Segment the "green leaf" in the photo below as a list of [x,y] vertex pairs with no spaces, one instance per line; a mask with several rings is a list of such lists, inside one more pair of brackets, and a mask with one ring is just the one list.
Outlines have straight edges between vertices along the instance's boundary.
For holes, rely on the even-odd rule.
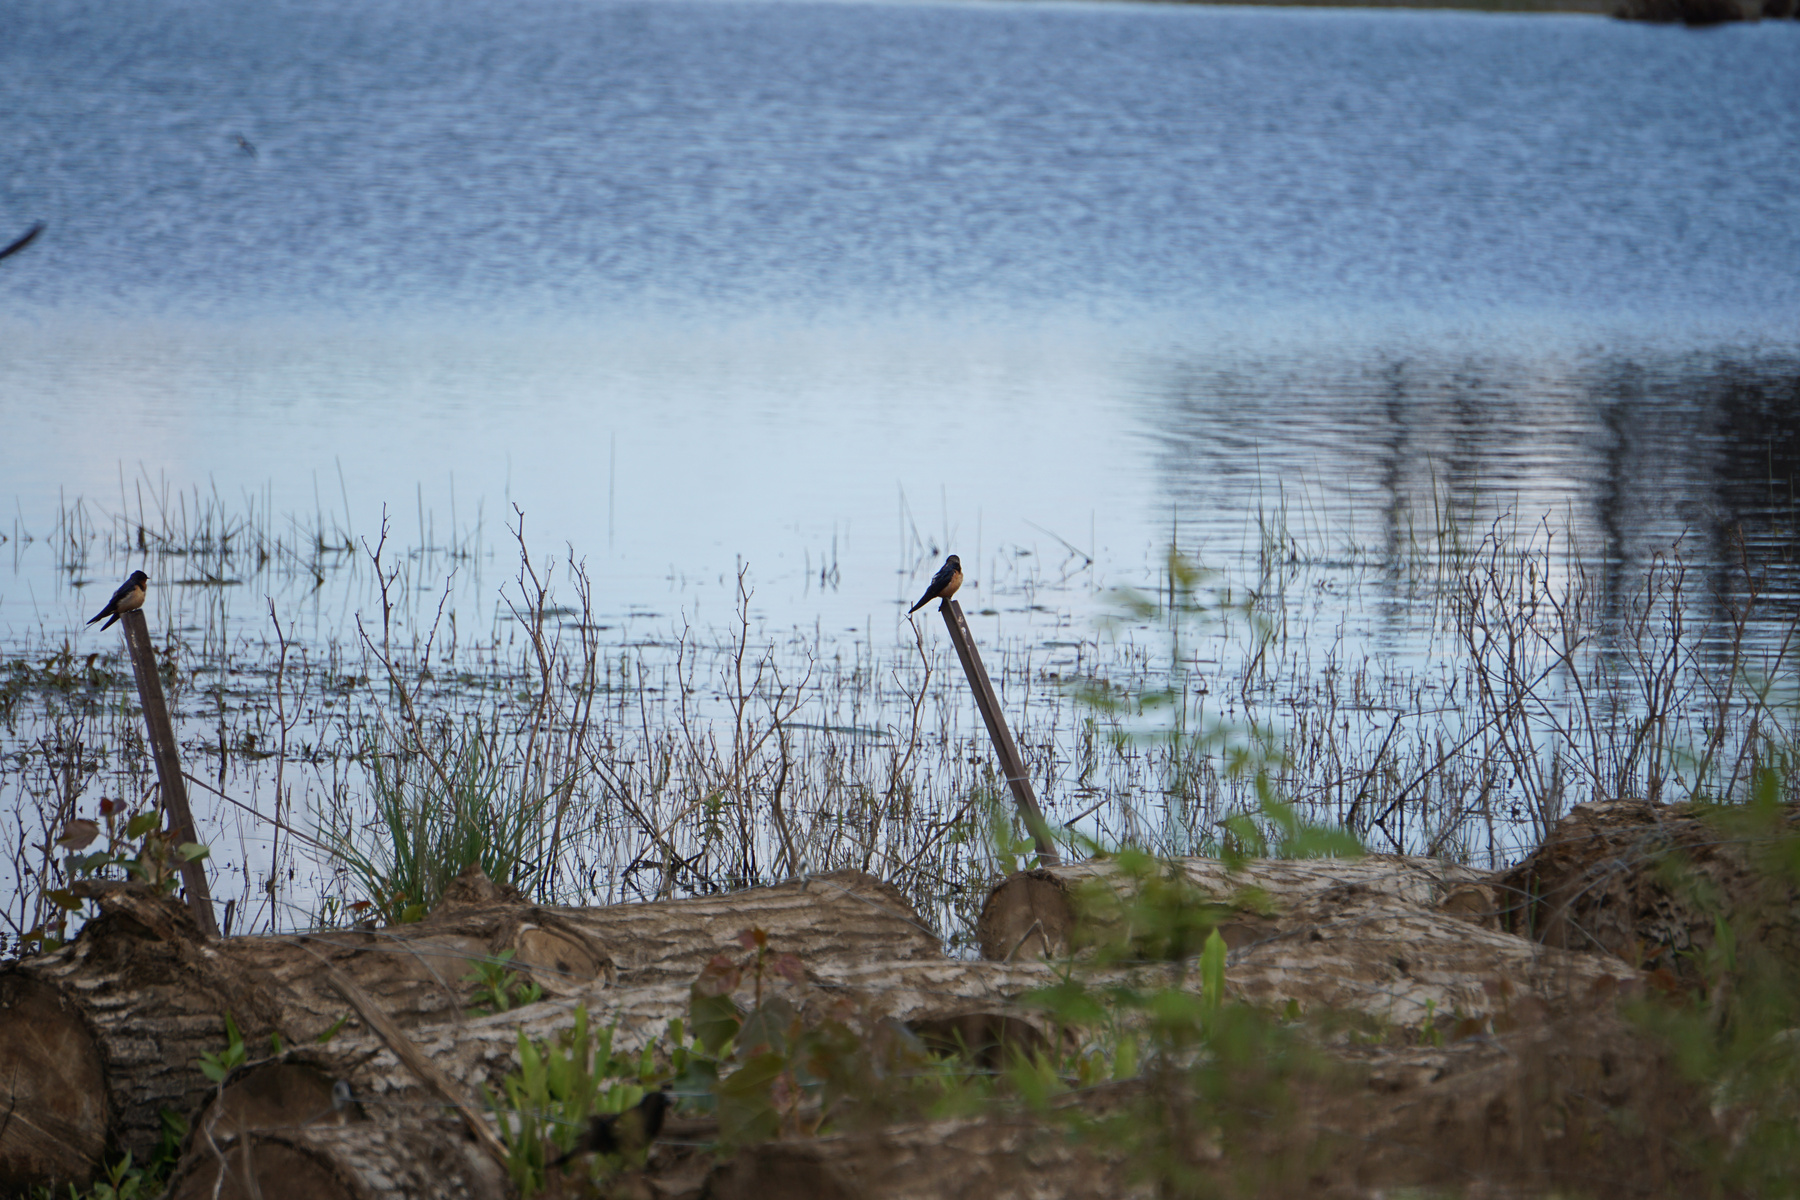
[[719,1081],[719,1063],[714,1059],[690,1053],[672,1056],[675,1074],[670,1084],[670,1089],[689,1098],[687,1103],[702,1111],[711,1111],[717,1106],[716,1091]]
[[1153,1019],[1165,1030],[1177,1033],[1194,1029],[1200,1025],[1206,1011],[1204,998],[1174,989],[1165,989],[1149,994],[1147,1007]]
[[558,1046],[546,1045],[544,1059],[546,1087],[550,1097],[559,1102],[566,1101],[577,1082],[575,1063],[571,1054],[566,1054]]
[[197,1061],[200,1070],[210,1080],[216,1084],[221,1082],[234,1069],[246,1061],[247,1053],[242,1037],[231,1013],[227,1011],[225,1015],[227,1046],[222,1052],[202,1054]]
[[1105,1019],[1108,1010],[1102,1000],[1081,983],[1071,980],[1046,988],[1034,990],[1020,997],[1020,1004],[1051,1014],[1060,1022],[1071,1025],[1097,1024]]
[[524,1028],[520,1027],[517,1036],[521,1068],[521,1077],[524,1093],[535,1107],[542,1108],[548,1103],[547,1079],[544,1063],[535,1043],[526,1036]]
[[764,1046],[777,1053],[786,1054],[789,1031],[797,1023],[797,1015],[791,1003],[779,996],[767,1001],[746,1018],[738,1033],[738,1043],[741,1050]]
[[125,835],[127,839],[139,839],[158,827],[160,821],[159,815],[154,811],[147,811],[133,816],[127,823],[125,827]]
[[743,1145],[772,1138],[779,1132],[780,1120],[772,1096],[772,1086],[788,1067],[785,1055],[772,1052],[755,1056],[717,1086],[721,1141],[728,1145]]
[[1207,938],[1200,959],[1202,991],[1206,1014],[1209,1019],[1217,1013],[1223,998],[1227,949],[1225,942],[1215,927]]
[[1114,1056],[1113,1079],[1121,1081],[1135,1077],[1138,1073],[1139,1049],[1137,1037],[1129,1032],[1121,1035]]
[[178,852],[185,861],[190,862],[200,861],[209,857],[210,851],[207,846],[197,843],[190,842],[181,844],[178,848]]
[[728,994],[718,995],[703,994],[699,989],[692,989],[690,1000],[690,1022],[695,1040],[704,1051],[716,1055],[722,1054],[726,1045],[736,1036],[742,1024],[736,1006]]
[[69,861],[72,868],[80,875],[90,875],[112,865],[118,861],[113,855],[105,851],[93,851],[86,854],[72,856]]

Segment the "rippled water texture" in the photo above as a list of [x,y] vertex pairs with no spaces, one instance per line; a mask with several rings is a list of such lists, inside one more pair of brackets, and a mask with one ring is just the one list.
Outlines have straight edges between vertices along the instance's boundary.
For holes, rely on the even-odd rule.
[[[1101,582],[1140,577],[1172,530],[1223,566],[1257,542],[1255,515],[1296,494],[1321,541],[1380,551],[1444,507],[1568,521],[1596,554],[1629,563],[1682,535],[1717,560],[1739,527],[1770,563],[1792,557],[1800,301],[1800,29],[1780,23],[1700,32],[1574,17],[1030,4],[313,2],[250,6],[203,1],[175,7],[91,1],[16,7],[0,39],[0,234],[46,220],[39,243],[0,267],[0,473],[14,502],[12,583],[0,589],[0,630],[58,626],[80,605],[48,554],[19,552],[76,496],[114,512],[139,505],[144,486],[259,495],[278,513],[328,508],[365,534],[384,504],[419,534],[524,507],[537,535],[600,564],[605,606],[686,609],[748,558],[779,617],[881,627],[941,550],[1094,554]],[[818,595],[820,560],[840,567]]]

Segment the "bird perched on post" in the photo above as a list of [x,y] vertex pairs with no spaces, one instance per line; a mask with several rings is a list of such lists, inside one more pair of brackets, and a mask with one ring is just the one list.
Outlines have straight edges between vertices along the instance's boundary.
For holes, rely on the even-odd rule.
[[960,587],[964,578],[959,556],[951,553],[933,578],[925,592],[908,612],[909,616],[934,598],[949,600]]
[[91,625],[103,618],[110,618],[102,627],[102,631],[112,626],[124,613],[141,608],[145,602],[148,576],[140,570],[133,572],[111,597],[105,607],[85,624]]
[[638,1154],[648,1149],[661,1130],[670,1102],[668,1093],[658,1090],[646,1094],[635,1107],[616,1114],[603,1114],[592,1117],[588,1128],[574,1148],[548,1165],[558,1166],[579,1155],[594,1153],[605,1154]]

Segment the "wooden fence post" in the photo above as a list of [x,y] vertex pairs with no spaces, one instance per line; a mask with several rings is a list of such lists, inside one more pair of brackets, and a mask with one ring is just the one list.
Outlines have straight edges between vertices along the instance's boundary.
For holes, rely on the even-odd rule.
[[1018,810],[1033,834],[1040,866],[1059,865],[1060,857],[1038,804],[1024,764],[1010,731],[959,604],[954,599],[946,598],[940,603],[940,609],[999,757]]
[[[122,613],[120,620],[131,655],[142,706],[158,774],[162,804],[175,845],[198,841],[180,764],[176,740],[160,682],[155,653],[142,609]],[[212,939],[219,936],[203,862],[182,860],[180,869],[190,911],[203,934]]]

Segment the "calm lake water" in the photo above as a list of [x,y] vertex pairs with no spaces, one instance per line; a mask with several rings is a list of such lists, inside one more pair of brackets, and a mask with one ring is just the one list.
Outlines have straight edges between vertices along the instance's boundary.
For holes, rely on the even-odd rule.
[[[1710,568],[1734,559],[1737,531],[1769,578],[1769,631],[1794,614],[1800,399],[1800,24],[1775,22],[1699,32],[1581,17],[1030,3],[901,4],[680,0],[291,0],[261,5],[70,0],[9,8],[0,25],[0,238],[46,221],[38,243],[0,266],[0,550],[0,640],[11,648],[65,637],[133,564],[124,557],[71,560],[50,535],[78,498],[99,518],[194,498],[373,534],[385,506],[407,545],[444,544],[479,527],[509,575],[503,525],[518,505],[533,544],[588,560],[603,616],[722,622],[740,559],[751,567],[758,621],[891,647],[911,643],[899,616],[947,548],[968,560],[981,637],[1087,623],[1106,584],[1149,581],[1172,535],[1211,567],[1250,575],[1271,512],[1311,554],[1381,561],[1455,512],[1476,528],[1502,515],[1565,526],[1595,560],[1624,573],[1673,543]],[[1340,623],[1368,654],[1428,655],[1430,645],[1358,608]],[[306,585],[280,600],[318,630],[342,629],[363,600]],[[159,602],[185,612],[221,602],[165,571]],[[232,601],[235,620],[264,622],[263,584]],[[1406,600],[1375,577],[1373,611]]]

